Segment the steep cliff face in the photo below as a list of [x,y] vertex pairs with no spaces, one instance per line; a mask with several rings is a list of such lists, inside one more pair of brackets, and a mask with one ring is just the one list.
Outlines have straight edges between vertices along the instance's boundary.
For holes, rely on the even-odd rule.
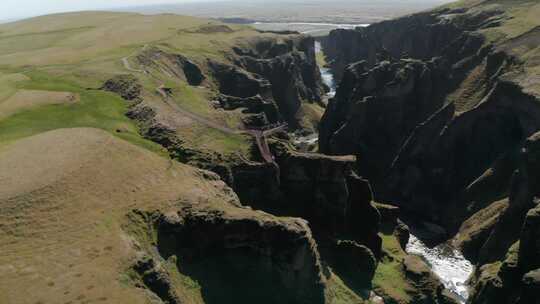
[[[263,127],[275,123],[288,123],[289,129],[313,132],[317,126],[311,123],[310,109],[317,108],[322,114],[321,99],[325,89],[315,59],[314,40],[310,37],[297,34],[264,34],[264,35],[238,39],[221,58],[207,57],[192,59],[164,46],[146,46],[135,55],[133,60],[139,67],[139,73],[151,76],[144,84],[155,84],[151,91],[143,90],[139,77],[115,77],[104,84],[103,89],[115,92],[132,103],[128,116],[136,120],[144,136],[164,146],[175,159],[218,173],[230,185],[234,185],[234,166],[241,166],[244,159],[252,159],[250,138],[241,133],[247,129]],[[207,141],[218,143],[218,147],[210,147],[198,137],[206,137]],[[185,126],[190,122],[197,124],[195,133]],[[218,132],[216,140],[207,136]],[[204,132],[208,128],[213,132]],[[243,154],[241,160],[237,154]]]
[[530,293],[538,292],[537,278],[533,272],[540,267],[538,239],[540,226],[538,200],[540,179],[537,172],[540,167],[539,158],[540,133],[537,133],[527,139],[519,154],[518,167],[512,178],[508,204],[490,230],[489,235],[485,238],[474,241],[479,248],[475,257],[482,266],[477,271],[473,280],[473,286],[472,303],[489,303],[499,301],[503,303],[529,303],[525,301],[530,298]]
[[[337,78],[341,79],[342,72],[348,64],[363,60],[371,67],[383,60],[402,58],[414,58],[422,60],[429,60],[434,57],[446,56],[450,46],[460,40],[470,44],[474,43],[469,36],[471,32],[498,26],[508,18],[500,8],[495,5],[493,9],[470,9],[462,7],[456,8],[447,8],[415,14],[397,19],[381,22],[366,28],[360,27],[353,31],[340,29],[331,32],[328,38],[323,41],[325,51],[332,60],[330,63]],[[464,48],[460,51],[476,51]]]
[[[326,278],[324,274],[317,246],[309,228],[304,220],[291,218],[279,218],[260,212],[245,208],[218,208],[200,206],[187,206],[178,211],[168,213],[133,211],[129,216],[130,226],[142,224],[152,228],[147,233],[154,241],[143,248],[141,256],[133,266],[143,283],[155,293],[165,294],[166,298],[179,298],[176,302],[169,300],[169,303],[184,303],[180,298],[186,298],[186,294],[170,296],[175,286],[173,282],[174,276],[180,274],[199,283],[205,303],[235,302],[240,303],[250,303],[256,300],[265,303],[287,302],[296,303],[325,303]],[[169,271],[161,271],[156,267],[147,267],[152,264],[161,265],[165,261],[173,261]],[[144,241],[145,235],[134,235]]]
[[[513,53],[517,45],[509,46],[515,40],[486,38],[486,31],[497,28],[509,20],[508,7],[500,5],[453,9],[442,9],[414,15],[352,31],[335,31],[327,38],[325,45],[337,71],[341,66],[359,60],[345,69],[336,97],[329,105],[321,123],[320,150],[332,154],[357,154],[359,171],[371,180],[378,198],[399,203],[405,208],[420,212],[450,226],[455,225],[494,200],[479,202],[478,196],[464,200],[475,181],[504,158],[511,162],[509,154],[517,148],[521,142],[540,127],[538,96],[525,88],[523,66],[531,63]],[[452,218],[443,217],[447,209],[469,210]],[[507,191],[505,187],[493,191],[491,198],[503,197]],[[512,170],[505,169],[498,172],[506,175],[507,184]]]
[[358,159],[363,173],[378,181],[383,177],[406,138],[415,127],[431,115],[442,103],[442,99],[436,100],[435,95],[446,83],[443,71],[438,62],[426,62],[405,59],[396,62],[384,61],[372,69],[368,69],[368,64],[364,61],[353,64],[346,69],[335,99],[330,103],[321,123],[320,134],[320,148],[322,152],[332,154],[354,154],[363,156]]
[[292,151],[286,144],[277,142],[274,150],[276,158],[276,164],[245,164],[234,168],[235,182],[234,186],[242,201],[256,208],[275,214],[286,216],[295,216],[307,219],[317,238],[321,240],[330,240],[347,238],[366,246],[376,255],[380,254],[381,241],[377,234],[379,229],[380,215],[376,208],[372,205],[373,197],[370,185],[368,181],[356,175],[352,170],[354,156],[335,157],[318,154],[309,154]]
[[221,93],[237,97],[247,98],[259,95],[268,103],[274,103],[280,114],[280,119],[288,123],[293,130],[301,127],[313,128],[314,126],[302,125],[304,112],[302,107],[304,103],[313,104],[320,104],[325,90],[315,58],[315,48],[314,39],[309,36],[296,36],[288,36],[271,39],[267,38],[253,39],[241,46],[233,48],[234,56],[232,56],[233,66],[214,63],[210,64],[214,75],[218,80]]
[[539,3],[523,1],[494,1],[465,1],[443,8],[375,24],[366,28],[333,31],[323,43],[334,72],[341,81],[335,98],[331,100],[321,123],[319,144],[322,152],[334,155],[353,154],[357,156],[356,169],[372,183],[375,196],[380,200],[395,203],[404,210],[430,218],[447,228],[467,257],[476,262],[477,269],[471,283],[473,287],[469,303],[523,303],[532,299],[531,294],[538,290],[537,261],[533,256],[537,249],[531,240],[537,238],[537,199],[536,154],[540,121],[540,95],[538,75],[538,63],[540,34],[538,20],[528,17],[540,11]]

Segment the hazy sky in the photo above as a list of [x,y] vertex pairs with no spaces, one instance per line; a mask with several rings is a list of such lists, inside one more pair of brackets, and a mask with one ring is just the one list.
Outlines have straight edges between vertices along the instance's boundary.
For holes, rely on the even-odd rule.
[[200,2],[209,1],[210,0],[0,0],[0,20],[23,17],[47,14],[59,12],[85,10],[100,9],[115,8],[128,6],[175,3]]
[[[157,4],[167,4],[197,2],[205,2],[226,1],[228,0],[0,0],[0,20],[12,19],[47,14],[60,12],[73,11],[118,8],[132,6],[137,6]],[[414,2],[440,2],[445,0],[393,0],[395,1],[416,3]],[[249,2],[264,2],[269,0],[241,0]],[[306,0],[309,1],[322,1],[320,0]],[[349,1],[360,1],[358,0],[346,0]],[[378,0],[371,0],[375,2]]]

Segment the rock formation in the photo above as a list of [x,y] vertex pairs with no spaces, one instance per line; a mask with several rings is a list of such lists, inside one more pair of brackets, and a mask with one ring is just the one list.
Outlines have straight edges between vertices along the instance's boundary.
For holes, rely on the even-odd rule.
[[333,157],[320,154],[295,152],[284,143],[276,142],[274,150],[276,157],[276,164],[247,164],[236,166],[233,170],[235,178],[234,190],[239,194],[241,201],[254,207],[276,214],[291,216],[297,216],[308,220],[315,234],[320,237],[332,239],[344,234],[371,249],[376,255],[380,254],[380,239],[377,234],[379,228],[380,216],[377,210],[372,204],[373,197],[370,185],[368,181],[356,175],[351,169],[355,159],[351,157]]
[[434,221],[447,229],[466,256],[478,264],[471,282],[473,292],[469,303],[524,303],[536,288],[537,250],[532,240],[538,238],[536,216],[538,180],[535,173],[540,112],[536,56],[540,33],[537,22],[524,23],[520,29],[512,33],[508,31],[514,21],[524,19],[510,12],[519,8],[527,11],[537,9],[532,3],[504,3],[500,1],[477,1],[473,3],[465,2],[352,30],[334,30],[322,43],[334,73],[340,81],[335,98],[330,101],[321,122],[319,146],[320,151],[331,155],[357,155],[355,170],[370,181],[377,200],[398,204],[403,210]]
[[[324,44],[337,72],[346,64],[336,97],[329,105],[321,123],[320,138],[320,151],[331,154],[354,154],[359,155],[357,169],[371,181],[378,199],[396,202],[404,208],[419,212],[450,227],[454,227],[476,211],[485,207],[492,201],[478,201],[470,207],[480,197],[470,197],[475,181],[498,165],[498,180],[509,180],[512,172],[510,155],[524,139],[533,134],[540,126],[537,97],[526,92],[518,75],[520,62],[509,50],[510,40],[493,43],[487,40],[479,31],[496,26],[509,17],[499,8],[441,9],[379,23],[364,29],[359,28],[353,31],[338,30],[331,33]],[[455,217],[444,219],[445,210],[459,210]],[[502,187],[493,197],[504,195],[508,188]]]
[[[159,253],[152,259],[169,260],[173,257],[177,262],[177,271],[194,279],[202,284],[206,304],[233,300],[239,303],[249,303],[257,298],[265,303],[273,303],[281,301],[299,303],[325,303],[325,280],[316,244],[305,221],[298,219],[282,219],[248,209],[238,209],[189,206],[177,212],[165,214],[146,214],[136,210],[132,217],[148,221],[150,226],[155,226],[157,238],[156,248]],[[163,290],[167,279],[153,280],[150,284],[155,289]],[[137,272],[148,273],[147,267],[138,262],[134,266]],[[208,266],[212,266],[212,277],[204,273],[209,271]],[[167,275],[154,274],[149,277],[167,277]],[[241,291],[244,295],[240,297],[235,293]],[[143,281],[149,281],[143,276]]]
[[103,85],[101,89],[118,94],[125,100],[131,101],[139,99],[142,92],[142,87],[138,81],[134,76],[127,74],[114,77],[106,81]]
[[[296,35],[287,35],[286,38],[264,38],[248,40],[243,46],[234,47],[231,57],[232,64],[213,61],[209,61],[209,68],[214,78],[217,79],[219,90],[227,99],[236,98],[246,99],[246,105],[255,98],[261,99],[270,113],[266,111],[259,111],[266,115],[269,122],[273,123],[282,120],[288,123],[292,129],[303,128],[313,128],[313,126],[302,125],[303,103],[314,104],[320,104],[325,90],[315,58],[314,39],[308,36]],[[279,112],[279,116],[275,116],[275,112]],[[272,104],[275,109],[271,109]]]
[[431,271],[426,263],[419,256],[409,255],[403,259],[403,267],[405,275],[410,282],[412,282],[413,286],[421,292],[415,293],[413,299],[414,303],[423,303],[452,304],[456,304],[460,302],[450,293],[446,290],[435,274]]

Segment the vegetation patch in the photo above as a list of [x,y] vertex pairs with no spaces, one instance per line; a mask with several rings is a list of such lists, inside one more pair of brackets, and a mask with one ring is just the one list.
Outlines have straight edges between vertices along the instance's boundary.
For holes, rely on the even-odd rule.
[[390,304],[397,303],[410,303],[411,299],[410,294],[413,290],[412,286],[408,283],[403,271],[402,261],[406,254],[402,249],[398,241],[394,235],[390,233],[381,233],[380,235],[383,241],[382,245],[384,254],[384,256],[378,265],[373,282],[374,290],[385,299],[385,302]]
[[33,98],[30,103],[35,102],[35,107],[22,110],[6,118],[0,118],[0,144],[4,144],[18,139],[51,130],[63,128],[88,127],[103,129],[116,136],[157,153],[165,155],[164,149],[158,145],[141,137],[135,124],[125,116],[127,105],[125,101],[115,94],[96,90],[88,90],[62,78],[52,76],[36,70],[23,73],[31,79],[15,83],[18,89],[27,92],[45,91],[49,94],[57,97],[61,95],[70,100],[74,96],[78,96],[80,101],[66,103],[46,102],[39,102],[41,98],[48,99],[43,97]]

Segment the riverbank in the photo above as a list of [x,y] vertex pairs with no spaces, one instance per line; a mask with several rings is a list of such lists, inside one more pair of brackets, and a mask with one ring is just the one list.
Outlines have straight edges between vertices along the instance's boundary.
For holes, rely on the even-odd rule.
[[429,247],[421,240],[411,233],[406,249],[406,253],[420,256],[425,260],[432,270],[439,278],[445,287],[457,296],[461,303],[465,304],[469,296],[467,281],[474,270],[474,266],[462,255],[460,251],[446,243],[442,243],[434,247]]

